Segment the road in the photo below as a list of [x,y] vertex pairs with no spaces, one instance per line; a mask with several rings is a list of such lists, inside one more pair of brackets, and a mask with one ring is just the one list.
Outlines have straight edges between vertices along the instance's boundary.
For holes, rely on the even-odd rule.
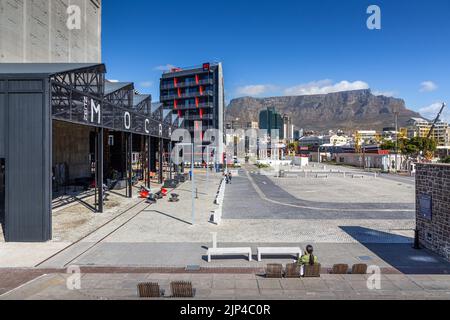
[[223,213],[225,219],[414,219],[415,204],[411,203],[352,203],[316,202],[299,199],[295,197],[277,185],[268,177],[250,171],[249,167],[241,169],[238,177],[233,178],[232,184],[226,190]]

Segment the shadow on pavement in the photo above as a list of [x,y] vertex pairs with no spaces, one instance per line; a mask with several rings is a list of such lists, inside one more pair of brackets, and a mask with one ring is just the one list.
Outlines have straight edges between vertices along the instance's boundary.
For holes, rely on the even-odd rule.
[[340,228],[371,251],[380,258],[399,271],[405,274],[450,274],[450,263],[443,258],[426,249],[416,250],[412,248],[413,239],[399,235],[389,233],[361,227],[349,226],[341,226]]
[[152,212],[160,214],[167,217],[178,221],[189,225],[192,225],[192,223],[181,219],[168,214],[157,210],[147,210],[148,212]]

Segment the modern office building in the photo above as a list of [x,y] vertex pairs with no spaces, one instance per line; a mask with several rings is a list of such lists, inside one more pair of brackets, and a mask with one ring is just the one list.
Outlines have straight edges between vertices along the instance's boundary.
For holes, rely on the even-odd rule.
[[[224,138],[224,114],[225,106],[224,83],[222,63],[204,63],[203,65],[189,68],[173,68],[162,75],[160,82],[160,101],[163,105],[164,109],[169,109],[173,110],[174,115],[184,119],[184,128],[190,132],[192,138],[198,138],[195,134],[200,134],[202,140],[206,131],[210,129],[215,129],[220,130],[221,134],[220,140],[223,142]],[[204,146],[210,143],[203,143]]]
[[101,63],[101,0],[0,0],[0,63]]
[[259,115],[259,128],[262,130],[267,130],[268,135],[271,136],[273,130],[278,130],[279,135],[278,136],[279,139],[284,139],[284,128],[283,117],[278,112],[275,108],[271,107],[261,111]]

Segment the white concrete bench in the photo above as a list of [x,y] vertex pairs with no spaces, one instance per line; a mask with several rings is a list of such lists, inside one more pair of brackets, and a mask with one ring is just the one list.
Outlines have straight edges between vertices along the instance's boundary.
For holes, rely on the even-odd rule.
[[300,258],[302,254],[302,250],[298,247],[259,247],[258,249],[257,247],[258,253],[257,252],[258,260],[259,261],[261,261],[261,256],[264,255],[297,255],[298,258]]
[[208,260],[208,262],[211,262],[211,256],[215,256],[244,255],[248,255],[249,262],[250,261],[252,261],[252,251],[250,247],[241,247],[239,248],[209,248],[207,252]]

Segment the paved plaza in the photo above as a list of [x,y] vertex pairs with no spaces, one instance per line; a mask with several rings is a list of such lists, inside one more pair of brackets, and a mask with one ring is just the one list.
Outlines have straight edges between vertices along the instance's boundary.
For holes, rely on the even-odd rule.
[[26,285],[0,296],[0,299],[6,299],[51,300],[56,299],[79,300],[93,300],[138,299],[137,284],[143,282],[153,282],[158,283],[165,294],[166,299],[170,299],[170,281],[191,281],[195,292],[194,300],[202,300],[206,299],[223,300],[249,299],[254,300],[322,300],[326,299],[349,300],[398,300],[407,299],[411,300],[420,299],[450,299],[450,281],[448,276],[411,276],[387,274],[381,277],[379,289],[369,289],[367,284],[368,276],[360,275],[324,275],[318,279],[267,279],[256,274],[158,274],[134,273],[96,274],[88,273],[81,276],[79,290],[69,290],[67,285],[70,275],[54,273],[42,275]]
[[[4,294],[21,284],[25,287],[1,298],[13,298],[17,297],[45,299],[57,296],[70,299],[96,298],[136,298],[136,282],[161,275],[164,281],[177,278],[168,271],[176,267],[178,279],[188,278],[198,284],[198,298],[242,298],[241,294],[248,294],[248,298],[257,299],[267,297],[265,289],[266,280],[256,276],[269,263],[292,263],[295,256],[266,257],[261,262],[255,261],[257,246],[299,246],[304,249],[308,244],[312,244],[326,274],[312,286],[319,288],[317,292],[308,287],[309,280],[266,282],[278,283],[271,293],[273,298],[310,298],[315,299],[338,298],[388,298],[398,293],[397,298],[449,298],[450,282],[450,263],[427,250],[412,250],[415,209],[413,179],[405,177],[366,177],[362,179],[332,175],[327,179],[303,177],[276,178],[274,173],[262,174],[250,166],[240,170],[226,187],[222,213],[223,218],[219,226],[210,222],[212,213],[220,207],[214,203],[222,176],[214,173],[205,174],[205,170],[195,170],[196,183],[195,216],[192,215],[191,182],[187,182],[172,191],[180,195],[180,201],[173,204],[165,198],[152,206],[137,197],[137,188],[133,198],[120,200],[119,195],[113,195],[114,201],[119,201],[120,207],[110,208],[102,215],[91,217],[82,209],[77,215],[77,207],[55,212],[55,240],[42,244],[18,244],[0,243],[0,272],[11,272],[11,268],[23,268],[16,274],[17,282],[9,280],[8,288],[3,289]],[[346,278],[334,278],[326,273],[335,263],[357,264],[364,263],[380,267],[384,275],[404,275],[403,282],[393,286],[389,278],[384,291],[360,293]],[[94,269],[86,277],[86,292],[66,292],[61,276],[70,265]],[[218,247],[252,247],[254,261],[250,262],[243,256],[215,257],[207,263],[206,251],[212,244],[212,233],[217,234]],[[244,271],[243,277],[253,277],[249,288],[215,288],[213,279],[225,281],[230,275],[228,271],[233,274]],[[107,269],[124,268],[120,274],[124,277],[116,281],[106,281],[108,274],[99,274],[102,267]],[[197,274],[186,271],[188,266],[203,269],[205,274]],[[437,278],[441,281],[439,290],[434,290],[438,282]],[[283,286],[299,286],[294,290]],[[26,283],[37,278],[36,282]]]

